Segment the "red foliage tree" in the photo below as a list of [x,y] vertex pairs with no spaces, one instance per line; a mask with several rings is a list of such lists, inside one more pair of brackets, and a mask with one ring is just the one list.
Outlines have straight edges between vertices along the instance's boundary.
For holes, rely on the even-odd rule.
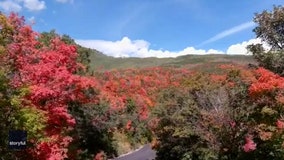
[[114,71],[97,74],[96,76],[99,80],[101,93],[100,96],[102,100],[105,100],[110,103],[112,110],[120,110],[125,108],[128,99],[134,100],[136,104],[139,108],[140,119],[147,119],[149,112],[149,107],[153,107],[155,104],[157,93],[161,90],[170,87],[178,87],[183,79],[192,75],[192,72],[184,69],[172,69],[168,68],[154,67],[155,68],[135,69],[130,69],[119,71]]
[[7,64],[14,70],[11,74],[12,84],[15,88],[26,86],[30,89],[30,93],[26,97],[32,106],[40,110],[46,115],[47,119],[45,131],[45,136],[47,136],[47,140],[36,141],[34,144],[36,149],[30,147],[28,151],[34,159],[62,159],[67,158],[67,149],[68,145],[73,139],[65,134],[76,124],[75,120],[68,112],[68,103],[72,101],[83,103],[90,101],[89,96],[86,91],[95,86],[95,81],[90,78],[77,75],[74,73],[82,66],[76,62],[77,55],[75,46],[67,45],[57,38],[52,40],[50,46],[46,46],[37,40],[40,35],[33,31],[31,27],[24,24],[24,20],[20,18],[15,14],[11,14],[9,20],[15,31],[13,35],[11,43],[7,47],[7,56],[5,57]]
[[263,68],[260,68],[255,71],[256,73],[257,81],[256,81],[250,86],[249,91],[251,96],[256,98],[257,97],[265,95],[268,93],[274,92],[280,89],[284,89],[284,78],[267,70]]

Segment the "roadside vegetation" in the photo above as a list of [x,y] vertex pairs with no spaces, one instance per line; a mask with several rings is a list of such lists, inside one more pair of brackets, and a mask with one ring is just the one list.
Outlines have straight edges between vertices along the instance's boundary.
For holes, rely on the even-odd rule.
[[[277,159],[284,159],[284,27],[284,8],[276,5],[272,11],[264,11],[255,15],[254,20],[257,24],[254,30],[257,38],[270,45],[270,50],[265,50],[262,44],[258,44],[247,46],[252,55],[239,56],[219,55],[196,56],[190,55],[174,58],[159,59],[155,58],[115,58],[106,56],[95,50],[88,49],[75,44],[74,40],[67,35],[59,35],[53,30],[49,32],[37,33],[30,26],[25,24],[24,18],[12,13],[8,16],[0,13],[0,159],[52,159],[56,160],[69,159],[94,159],[98,160],[112,158],[130,151],[144,144],[151,143],[153,148],[157,151],[157,160],[184,160]],[[27,149],[16,151],[7,148],[8,140],[8,134],[10,130],[24,130],[28,132]]]

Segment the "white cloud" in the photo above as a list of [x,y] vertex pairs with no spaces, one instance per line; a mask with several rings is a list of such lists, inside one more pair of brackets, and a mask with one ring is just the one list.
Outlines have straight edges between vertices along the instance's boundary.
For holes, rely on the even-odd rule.
[[206,54],[224,54],[224,52],[212,49],[208,50],[196,49],[193,47],[188,47],[180,51],[157,50],[150,49],[150,43],[146,41],[142,40],[131,40],[127,37],[123,37],[120,41],[116,41],[92,40],[76,40],[76,44],[77,43],[85,47],[96,49],[102,52],[107,55],[115,57],[156,57],[160,58],[169,57],[174,57],[191,54],[205,55]]
[[24,7],[31,11],[37,11],[42,10],[46,8],[45,3],[44,1],[36,0],[19,0],[23,2]]
[[253,22],[247,22],[245,23],[244,23],[234,27],[221,32],[207,40],[203,42],[198,46],[200,46],[213,42],[214,42],[221,39],[236,33],[252,27],[256,24]]
[[6,0],[2,2],[0,2],[0,8],[1,8],[6,12],[19,12],[21,11],[23,7],[29,10],[30,11],[37,11],[42,10],[46,8],[45,3],[44,1],[38,0]]
[[255,44],[263,44],[263,46],[265,50],[269,50],[270,48],[268,44],[261,41],[261,39],[252,39],[247,41],[246,41],[236,44],[232,44],[234,45],[229,46],[226,52],[228,54],[243,54],[241,55],[248,54],[252,54],[248,52],[246,48],[248,45]]
[[6,12],[13,12],[11,11],[15,12],[19,12],[22,8],[18,3],[10,0],[8,0],[0,2],[0,8],[1,8]]
[[73,3],[73,0],[56,0],[57,2],[62,3],[69,3],[67,2]]
[[116,41],[94,40],[75,40],[76,43],[82,46],[100,51],[105,54],[109,56],[118,57],[139,57],[143,58],[148,57],[156,57],[160,58],[171,57],[175,57],[185,55],[197,55],[216,54],[241,55],[248,55],[247,48],[246,50],[247,45],[261,43],[267,51],[270,47],[266,43],[262,43],[260,39],[253,39],[232,45],[228,47],[226,51],[222,51],[214,49],[205,50],[203,49],[197,49],[193,47],[186,47],[185,49],[178,51],[158,50],[150,49],[150,43],[144,40],[132,40],[127,37],[124,37],[120,40]]

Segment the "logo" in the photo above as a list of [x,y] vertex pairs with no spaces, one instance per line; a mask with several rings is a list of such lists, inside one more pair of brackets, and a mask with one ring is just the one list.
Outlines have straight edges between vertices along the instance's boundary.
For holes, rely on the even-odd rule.
[[25,149],[27,145],[27,132],[22,130],[11,130],[13,131],[9,131],[9,139],[8,143],[9,149],[13,149],[18,150]]

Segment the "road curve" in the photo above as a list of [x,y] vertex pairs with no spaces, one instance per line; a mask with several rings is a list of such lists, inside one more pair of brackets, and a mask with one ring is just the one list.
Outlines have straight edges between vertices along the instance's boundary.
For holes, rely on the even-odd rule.
[[121,156],[114,159],[112,160],[154,160],[156,156],[156,152],[151,148],[150,144],[146,144],[148,145],[145,145],[140,149],[133,152],[132,153]]

